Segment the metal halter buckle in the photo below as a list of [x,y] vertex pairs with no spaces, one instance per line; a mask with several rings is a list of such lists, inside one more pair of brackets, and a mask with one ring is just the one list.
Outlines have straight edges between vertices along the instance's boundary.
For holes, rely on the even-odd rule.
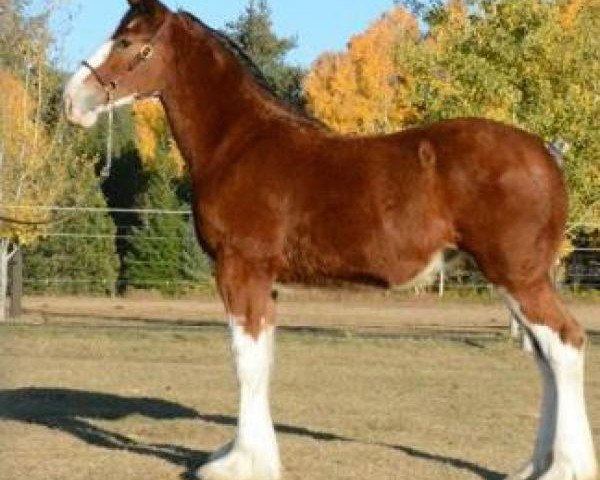
[[145,60],[149,59],[153,54],[154,49],[153,49],[152,45],[148,44],[146,44],[141,48],[140,53],[140,57],[144,59]]

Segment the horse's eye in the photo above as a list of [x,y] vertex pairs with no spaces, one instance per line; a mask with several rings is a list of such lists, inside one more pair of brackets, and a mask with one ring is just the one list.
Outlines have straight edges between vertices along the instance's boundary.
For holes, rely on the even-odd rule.
[[128,40],[126,39],[122,39],[117,43],[117,47],[120,49],[127,49],[131,44],[132,43]]

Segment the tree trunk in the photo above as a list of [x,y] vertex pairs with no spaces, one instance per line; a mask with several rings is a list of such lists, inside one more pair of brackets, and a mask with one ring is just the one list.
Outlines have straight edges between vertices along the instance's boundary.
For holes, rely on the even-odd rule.
[[519,339],[521,334],[519,322],[518,321],[512,313],[508,315],[510,315],[510,334],[513,339]]
[[17,247],[12,257],[9,268],[10,296],[9,318],[13,319],[21,316],[22,312],[23,279],[23,254],[22,249]]
[[8,279],[8,264],[10,253],[10,242],[3,238],[0,242],[0,322],[6,321],[7,317],[7,309],[8,303],[7,299]]

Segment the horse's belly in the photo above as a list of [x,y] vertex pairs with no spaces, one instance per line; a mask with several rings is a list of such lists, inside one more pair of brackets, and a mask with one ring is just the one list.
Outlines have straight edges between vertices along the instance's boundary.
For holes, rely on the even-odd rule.
[[318,251],[312,248],[288,248],[285,255],[285,266],[280,272],[279,281],[316,285],[340,282],[348,282],[385,287],[418,284],[435,274],[441,267],[443,260],[443,248],[437,249],[427,252],[397,251],[391,246],[385,249],[372,249],[350,248],[344,251]]

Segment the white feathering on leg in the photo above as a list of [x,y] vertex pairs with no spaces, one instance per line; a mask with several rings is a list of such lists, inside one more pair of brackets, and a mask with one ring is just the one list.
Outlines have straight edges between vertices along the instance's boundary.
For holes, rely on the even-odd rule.
[[563,342],[558,334],[549,327],[531,323],[523,313],[518,302],[505,291],[500,289],[509,308],[534,340],[537,350],[538,360],[544,383],[541,421],[533,459],[529,462],[517,473],[506,478],[513,480],[525,480],[531,478],[542,480],[594,480],[597,474],[597,466],[592,437],[586,411],[584,392],[584,351]]
[[553,447],[553,465],[539,480],[556,480],[570,478],[577,480],[591,480],[596,478],[597,468],[593,443],[586,410],[584,392],[584,351],[563,342],[557,333],[548,327],[539,325],[531,325],[530,328],[553,373],[556,386],[557,402],[555,432]]
[[264,326],[256,339],[245,331],[244,325],[232,318],[231,323],[232,347],[240,389],[240,407],[237,436],[234,441],[215,454],[212,461],[200,470],[202,480],[276,480],[280,478],[280,466],[279,453],[269,407],[269,383],[271,367],[273,363],[274,337],[275,329],[271,326]]

